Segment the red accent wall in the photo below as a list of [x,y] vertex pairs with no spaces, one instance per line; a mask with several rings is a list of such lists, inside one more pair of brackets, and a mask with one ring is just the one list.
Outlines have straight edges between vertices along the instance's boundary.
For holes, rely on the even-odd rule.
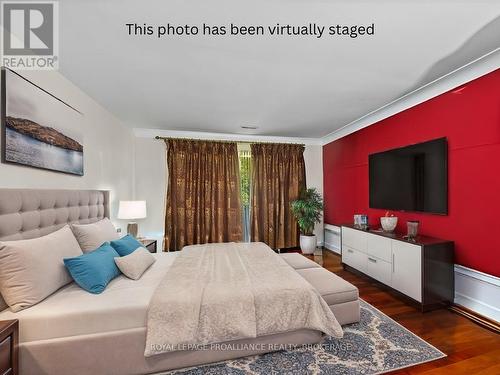
[[323,151],[325,223],[352,223],[354,213],[365,213],[369,215],[370,224],[379,227],[379,218],[384,215],[385,210],[369,209],[368,164],[368,155],[372,153],[447,136],[449,150],[448,165],[449,203],[447,216],[401,212],[393,212],[399,217],[398,230],[406,232],[406,220],[419,220],[422,234],[455,241],[456,263],[500,277],[500,69],[462,86],[463,90],[450,91],[324,146]]

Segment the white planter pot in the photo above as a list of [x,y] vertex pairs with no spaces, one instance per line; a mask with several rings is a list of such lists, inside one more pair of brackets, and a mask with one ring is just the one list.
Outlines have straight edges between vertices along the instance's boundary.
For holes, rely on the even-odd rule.
[[317,240],[315,235],[310,236],[300,235],[300,247],[303,254],[313,254],[316,249],[317,245]]

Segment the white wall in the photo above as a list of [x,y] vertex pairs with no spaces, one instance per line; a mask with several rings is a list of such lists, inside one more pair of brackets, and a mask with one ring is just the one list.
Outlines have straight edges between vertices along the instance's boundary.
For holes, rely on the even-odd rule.
[[[304,158],[306,169],[306,182],[308,188],[316,188],[319,193],[323,196],[323,159],[322,146],[316,145],[306,145],[304,153]],[[323,227],[323,217],[320,223],[316,225],[314,233],[316,234],[319,245],[323,245],[323,238],[324,234]]]
[[146,200],[147,208],[147,218],[139,221],[139,229],[140,235],[158,240],[158,249],[162,249],[163,234],[164,230],[166,182],[167,173],[166,168],[166,149],[163,141],[150,138],[141,138],[137,137],[135,140],[135,186],[134,199],[141,200]]
[[103,189],[110,190],[111,208],[111,218],[116,225],[123,228],[127,224],[115,219],[118,207],[118,200],[131,199],[133,184],[133,138],[132,130],[122,125],[120,121],[60,74],[54,71],[18,71],[21,75],[72,106],[83,113],[82,129],[84,150],[84,176],[76,176],[9,164],[0,164],[0,188],[49,188],[72,189]]
[[[164,142],[150,137],[146,138],[140,137],[135,137],[135,191],[134,195],[135,199],[143,199],[147,201],[148,218],[139,221],[139,231],[144,236],[157,239],[160,249],[163,235],[166,183],[167,176],[165,156],[166,156]],[[304,156],[306,167],[306,179],[308,187],[316,187],[321,194],[323,190],[322,146],[316,145],[307,145],[305,149]],[[318,235],[318,242],[322,245],[323,237],[323,222],[316,227],[315,233]]]

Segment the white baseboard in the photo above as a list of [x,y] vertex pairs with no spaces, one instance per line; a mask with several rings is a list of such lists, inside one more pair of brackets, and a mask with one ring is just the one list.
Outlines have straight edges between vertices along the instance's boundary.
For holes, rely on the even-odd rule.
[[339,254],[341,253],[340,247],[341,239],[340,241],[341,235],[341,228],[337,226],[325,223],[324,228],[324,241],[325,245],[324,245],[327,249]]
[[454,302],[494,321],[500,322],[500,278],[490,275],[459,265],[455,265],[455,297]]

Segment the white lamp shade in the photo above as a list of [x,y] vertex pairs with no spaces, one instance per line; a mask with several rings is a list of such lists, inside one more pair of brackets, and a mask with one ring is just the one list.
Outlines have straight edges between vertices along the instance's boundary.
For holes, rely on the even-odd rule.
[[119,204],[118,216],[117,214],[118,219],[139,219],[146,218],[147,214],[146,207],[146,201],[120,201]]

